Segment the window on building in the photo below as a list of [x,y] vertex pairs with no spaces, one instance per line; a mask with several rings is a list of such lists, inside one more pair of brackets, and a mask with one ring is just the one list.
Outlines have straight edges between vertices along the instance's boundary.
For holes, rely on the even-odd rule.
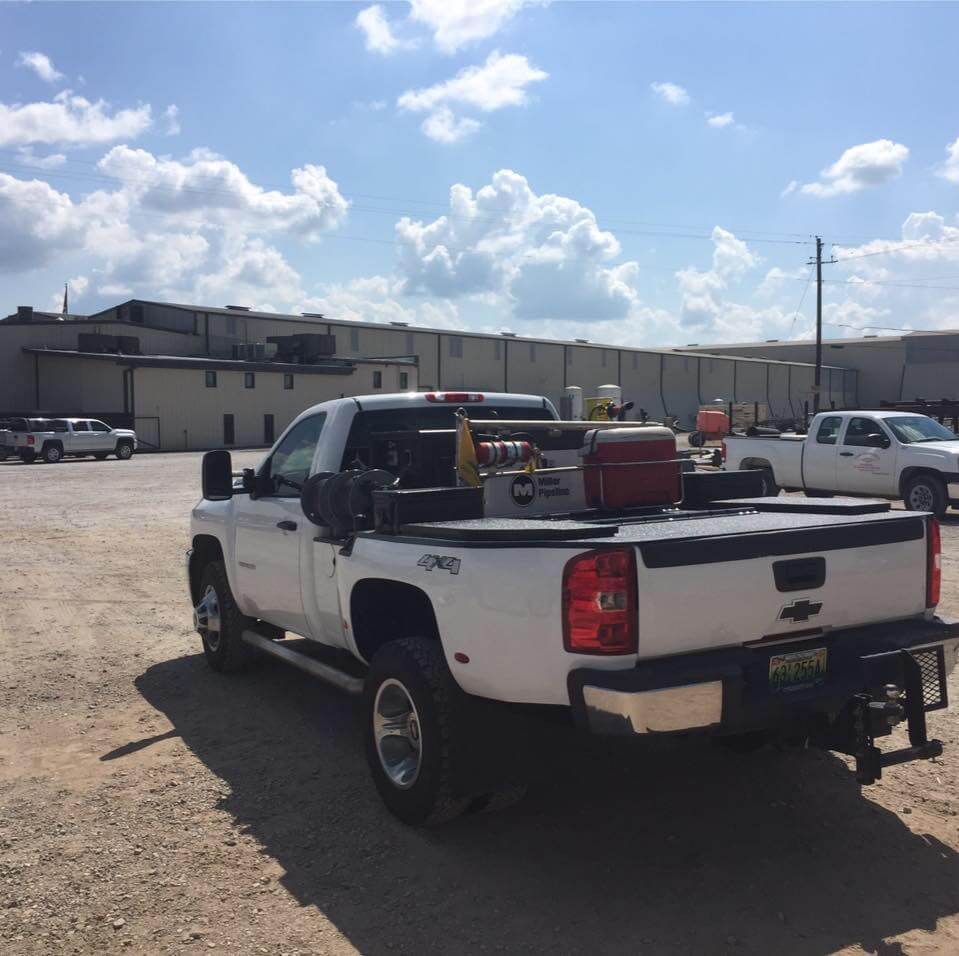
[[536,362],[536,343],[529,343],[529,360],[532,364]]
[[268,445],[272,445],[275,439],[275,433],[274,414],[264,414],[264,444]]
[[224,445],[231,445],[235,443],[235,427],[233,414],[224,414],[223,419],[223,441]]
[[255,388],[255,372],[245,372],[244,375],[244,388],[251,389]]
[[291,373],[285,373],[283,377],[283,386],[284,390],[294,390],[294,375]]
[[401,391],[408,390],[409,386],[409,376],[407,372],[399,372],[399,387]]
[[208,388],[217,388],[217,372],[209,370],[205,372],[205,386]]
[[452,358],[463,358],[463,340],[461,336],[450,336],[449,341],[449,356]]
[[373,371],[373,389],[382,389],[382,371]]
[[502,357],[502,342],[498,340],[494,340],[493,344],[494,350],[494,360],[500,361]]
[[355,352],[360,351],[360,336],[358,328],[350,328],[350,349]]

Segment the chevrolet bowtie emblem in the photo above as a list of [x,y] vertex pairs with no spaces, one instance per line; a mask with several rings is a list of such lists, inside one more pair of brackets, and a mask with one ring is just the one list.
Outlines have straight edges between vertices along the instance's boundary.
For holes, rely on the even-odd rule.
[[796,623],[802,623],[819,614],[822,608],[822,602],[811,602],[807,599],[802,599],[785,606],[780,611],[778,616],[779,620],[788,621],[792,621]]

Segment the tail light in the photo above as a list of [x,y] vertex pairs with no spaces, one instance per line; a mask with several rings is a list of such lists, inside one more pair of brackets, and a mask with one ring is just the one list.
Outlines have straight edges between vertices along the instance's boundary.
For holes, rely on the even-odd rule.
[[433,403],[453,403],[484,402],[484,395],[480,393],[456,392],[442,392],[436,393],[430,392],[425,394],[426,401]]
[[927,534],[927,564],[926,605],[928,609],[934,607],[940,602],[941,580],[941,537],[939,520],[931,517],[928,521]]
[[592,551],[574,557],[565,566],[563,576],[563,636],[565,649],[571,653],[602,655],[620,655],[636,653],[638,645],[636,565],[634,550],[625,548]]
[[31,435],[27,435],[26,438],[26,443],[29,445],[34,445],[35,443],[35,436]]

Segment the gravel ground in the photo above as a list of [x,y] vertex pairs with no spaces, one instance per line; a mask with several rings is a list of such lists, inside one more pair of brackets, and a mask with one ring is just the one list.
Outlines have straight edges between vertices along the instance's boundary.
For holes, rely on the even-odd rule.
[[[67,461],[59,466],[0,464],[0,635],[0,950],[3,954],[220,952],[241,954],[550,952],[563,953],[956,953],[959,949],[959,722],[956,711],[931,716],[931,729],[948,747],[944,759],[892,769],[881,784],[860,791],[841,759],[820,752],[767,750],[744,757],[701,742],[647,743],[626,750],[569,742],[563,760],[513,810],[463,819],[433,832],[407,830],[386,814],[368,779],[352,700],[276,663],[241,677],[225,678],[208,670],[193,632],[183,570],[190,507],[198,496],[199,454],[139,456],[130,462]],[[945,525],[945,612],[959,613],[959,518]],[[240,453],[236,464],[252,464],[258,453]]]

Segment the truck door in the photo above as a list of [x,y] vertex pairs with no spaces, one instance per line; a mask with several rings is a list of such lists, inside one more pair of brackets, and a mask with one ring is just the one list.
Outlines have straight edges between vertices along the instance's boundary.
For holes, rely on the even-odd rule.
[[89,423],[91,431],[91,450],[95,452],[112,452],[115,447],[115,440],[112,439],[111,430],[105,423],[92,419]]
[[895,471],[897,448],[880,422],[874,418],[857,416],[849,419],[840,443],[837,464],[837,490],[856,494],[888,496],[897,494]]
[[322,413],[302,420],[286,432],[258,472],[258,484],[268,490],[255,499],[243,495],[236,497],[236,578],[245,609],[250,614],[286,630],[311,637],[301,593],[300,572],[303,551],[313,546],[314,528],[301,512],[298,488],[310,473],[318,442],[326,416]]
[[69,432],[63,436],[65,453],[79,455],[91,454],[94,450],[94,436],[90,430],[89,421],[74,421],[69,423]]
[[822,418],[815,430],[807,438],[803,448],[802,473],[803,485],[807,490],[832,491],[836,489],[837,462],[837,444],[842,423],[842,417],[829,415]]

